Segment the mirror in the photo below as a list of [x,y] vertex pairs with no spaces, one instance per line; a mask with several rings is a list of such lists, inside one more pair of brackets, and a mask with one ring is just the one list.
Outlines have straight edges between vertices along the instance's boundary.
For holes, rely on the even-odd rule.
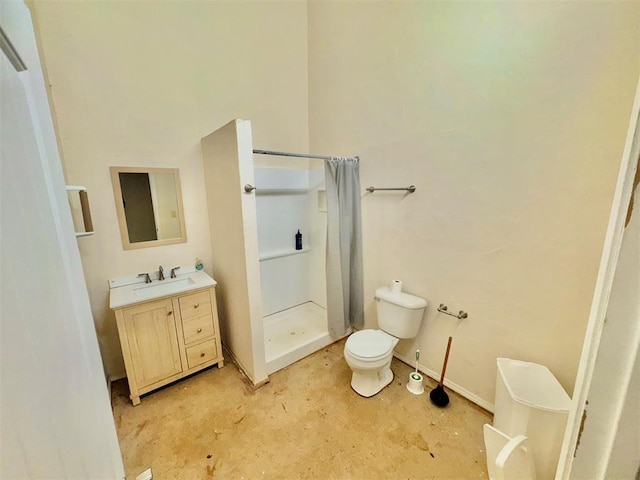
[[110,167],[111,177],[122,242],[125,250],[187,242],[178,168]]

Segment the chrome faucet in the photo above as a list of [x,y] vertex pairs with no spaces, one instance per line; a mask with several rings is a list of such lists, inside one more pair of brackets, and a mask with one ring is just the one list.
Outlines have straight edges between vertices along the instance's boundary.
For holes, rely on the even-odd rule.
[[165,279],[163,271],[164,271],[162,266],[160,264],[159,269],[159,280],[163,280]]
[[176,266],[178,267],[173,267],[171,270],[170,278],[176,278],[176,270],[180,269],[180,266]]
[[145,277],[145,283],[151,283],[152,281],[148,273],[142,273],[138,274],[138,277]]

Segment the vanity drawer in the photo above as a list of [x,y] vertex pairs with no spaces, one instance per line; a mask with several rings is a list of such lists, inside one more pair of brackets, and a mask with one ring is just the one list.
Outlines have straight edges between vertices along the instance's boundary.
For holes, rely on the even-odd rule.
[[207,362],[213,360],[218,357],[215,339],[211,339],[194,346],[186,348],[188,368],[190,369]]
[[190,295],[179,297],[180,310],[183,321],[197,316],[211,314],[211,301],[209,292],[207,291]]
[[209,314],[194,318],[183,322],[183,333],[185,346],[186,345],[214,335],[213,317]]

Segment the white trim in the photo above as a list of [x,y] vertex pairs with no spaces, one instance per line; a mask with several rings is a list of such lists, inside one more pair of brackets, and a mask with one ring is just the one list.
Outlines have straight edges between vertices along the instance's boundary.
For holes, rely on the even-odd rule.
[[640,138],[638,119],[640,112],[640,79],[639,79],[615,191],[597,279],[580,361],[565,436],[556,473],[556,478],[569,479],[573,462],[583,414],[592,379],[614,277],[621,245],[625,219],[632,191]]
[[[461,386],[445,378],[444,385],[480,407],[492,413],[494,412],[494,405],[490,403],[473,393]],[[427,368],[420,364],[418,364],[418,370],[438,382],[440,378],[440,373]],[[400,360],[410,366],[415,367],[415,358],[410,358],[409,356],[400,354],[394,351],[394,357]]]
[[123,371],[120,372],[109,376],[109,380],[108,381],[110,386],[113,382],[127,378],[126,373]]

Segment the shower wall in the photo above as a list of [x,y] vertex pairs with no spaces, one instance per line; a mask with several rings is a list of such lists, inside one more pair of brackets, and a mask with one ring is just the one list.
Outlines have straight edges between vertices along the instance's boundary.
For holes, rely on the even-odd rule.
[[[326,220],[323,212],[318,210],[318,189],[324,185],[323,171],[318,169],[309,169],[305,168],[273,168],[263,167],[255,169],[257,222],[263,306],[263,315],[266,316],[309,301],[313,301],[321,306],[326,307],[324,263],[324,240],[323,235],[326,230]],[[299,229],[302,234],[303,250],[295,250],[295,234]]]
[[310,162],[309,177],[309,218],[310,222],[308,236],[313,247],[309,254],[310,269],[309,288],[310,300],[323,308],[327,309],[326,286],[326,273],[325,269],[326,261],[327,212],[326,205],[326,195],[324,175],[324,161],[315,160]]

